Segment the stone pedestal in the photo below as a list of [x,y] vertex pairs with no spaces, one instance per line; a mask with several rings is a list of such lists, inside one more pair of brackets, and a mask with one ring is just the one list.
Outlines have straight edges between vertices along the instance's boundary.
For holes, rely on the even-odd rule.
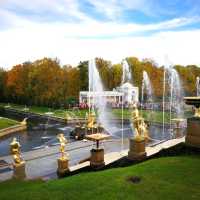
[[131,160],[138,160],[136,161],[142,160],[146,158],[145,143],[145,139],[140,139],[140,140],[133,138],[132,137],[129,141],[129,146],[128,159]]
[[200,117],[191,117],[193,118],[188,118],[187,121],[187,129],[186,140],[186,144],[191,145],[189,146],[199,147],[200,149]]
[[104,149],[93,149],[91,150],[90,165],[91,167],[96,169],[103,168],[101,167],[105,166],[104,157]]
[[24,161],[19,164],[14,163],[13,166],[13,178],[15,179],[22,180],[26,178],[25,163],[25,161]]
[[68,163],[69,161],[67,157],[63,158],[59,158],[58,161],[57,159],[58,165],[57,173],[58,177],[64,177],[65,176],[70,172],[69,169]]

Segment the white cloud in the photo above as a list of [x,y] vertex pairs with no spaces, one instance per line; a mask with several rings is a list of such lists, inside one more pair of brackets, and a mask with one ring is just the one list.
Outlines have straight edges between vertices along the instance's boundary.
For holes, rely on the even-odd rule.
[[68,18],[66,17],[74,17],[80,20],[90,20],[90,18],[84,13],[80,11],[79,6],[79,1],[77,0],[36,0],[32,1],[28,0],[8,0],[4,1],[1,1],[0,4],[1,8],[5,10],[12,10],[16,12],[19,10],[19,15],[20,13],[20,9],[29,11],[31,13],[37,13],[37,15],[42,15],[39,17],[45,17],[46,14],[58,14],[62,16],[66,19]]
[[10,29],[5,30],[4,32],[15,32],[28,35],[34,32],[40,33],[42,35],[47,34],[51,34],[63,37],[72,38],[96,38],[121,37],[128,36],[140,33],[148,33],[148,31],[157,31],[168,30],[188,25],[189,24],[196,23],[200,21],[200,17],[184,18],[178,18],[170,20],[155,24],[149,24],[145,25],[132,23],[100,22],[93,20],[88,20],[84,22],[80,23],[67,23],[61,22],[55,23],[37,23],[15,15],[9,12],[3,12],[2,13],[0,9],[0,17],[7,19],[6,23],[10,25]]
[[[62,22],[56,23],[39,23],[35,21],[31,21],[5,9],[0,9],[0,18],[9,28],[0,31],[0,66],[8,68],[16,64],[29,60],[33,61],[35,59],[41,58],[45,56],[60,58],[62,64],[76,64],[81,60],[85,60],[96,56],[108,59],[114,62],[118,62],[125,57],[130,56],[137,56],[140,58],[150,57],[154,58],[157,62],[162,63],[163,55],[168,54],[173,63],[188,64],[199,64],[198,49],[200,45],[198,34],[200,34],[200,30],[192,31],[183,31],[175,32],[170,30],[200,21],[200,17],[184,18],[178,18],[154,24],[149,24],[145,25],[133,23],[124,24],[111,21],[105,23],[93,20],[79,10],[78,0],[62,0],[56,1],[50,0],[36,0],[32,1],[24,0],[7,0],[18,6],[27,5],[30,10],[45,9],[52,10],[55,8],[56,12],[65,13],[83,20],[78,23],[66,23]],[[134,1],[135,4],[129,0],[120,1],[127,7],[138,8],[141,6],[139,1]],[[135,37],[135,33],[148,33],[148,31],[161,32],[148,36]],[[114,5],[117,1],[108,1]],[[101,1],[94,0],[95,3]],[[140,1],[144,3],[146,1]]]
[[160,64],[163,64],[163,58],[166,53],[174,64],[200,64],[199,52],[200,40],[199,41],[200,30],[192,31],[170,32],[162,32],[151,36],[119,38],[103,40],[95,39],[71,39],[64,37],[61,32],[58,36],[56,31],[48,34],[46,32],[42,33],[36,31],[32,31],[28,34],[22,30],[22,32],[15,30],[17,31],[3,32],[0,33],[0,42],[1,46],[0,51],[0,66],[6,67],[8,68],[18,63],[21,63],[27,60],[34,60],[45,56],[54,57],[58,57],[61,61],[62,64],[71,64],[75,65],[80,61],[89,59],[96,56],[111,60],[113,62],[119,62],[124,58],[128,56],[136,56],[140,58],[152,58]]

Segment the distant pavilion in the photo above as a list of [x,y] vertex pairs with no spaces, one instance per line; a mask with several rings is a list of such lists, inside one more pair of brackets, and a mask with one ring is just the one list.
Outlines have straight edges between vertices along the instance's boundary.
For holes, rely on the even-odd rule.
[[89,104],[92,104],[93,100],[93,98],[98,96],[105,97],[106,100],[109,105],[113,107],[118,107],[122,105],[123,104],[128,106],[131,103],[138,103],[139,97],[139,91],[138,87],[134,87],[131,83],[127,82],[125,83],[119,87],[118,87],[112,91],[94,92],[84,91],[80,91],[79,98],[79,103],[82,104],[87,104],[89,107]]

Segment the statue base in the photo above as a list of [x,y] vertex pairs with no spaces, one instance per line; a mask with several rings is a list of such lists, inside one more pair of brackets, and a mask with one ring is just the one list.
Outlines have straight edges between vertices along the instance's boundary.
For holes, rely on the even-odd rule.
[[200,148],[200,117],[191,117],[193,118],[188,118],[187,121],[187,131],[186,138],[185,140],[187,145],[196,147]]
[[90,166],[94,169],[99,169],[105,166],[104,157],[104,149],[92,149],[91,152],[90,162]]
[[68,162],[69,161],[67,157],[63,158],[59,158],[58,161],[57,159],[58,165],[57,173],[58,177],[63,177],[67,175],[70,171],[69,169]]
[[25,161],[23,161],[19,164],[14,163],[13,166],[13,178],[19,180],[24,180],[26,178],[25,165]]
[[129,141],[129,145],[128,160],[134,161],[132,160],[134,160],[138,161],[143,160],[146,158],[145,143],[145,139],[138,140],[134,138],[131,138]]

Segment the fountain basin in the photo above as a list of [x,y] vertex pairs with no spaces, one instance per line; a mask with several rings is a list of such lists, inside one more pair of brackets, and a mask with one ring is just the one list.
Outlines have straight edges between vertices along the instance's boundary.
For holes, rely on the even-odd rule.
[[86,134],[86,138],[89,140],[93,141],[97,141],[104,140],[110,138],[110,135],[105,134],[101,133],[95,133],[97,134],[87,135]]
[[110,137],[111,136],[103,133],[95,133],[97,134],[86,135],[86,139],[96,142],[96,149],[99,149],[99,141],[106,140],[104,139],[109,139]]

